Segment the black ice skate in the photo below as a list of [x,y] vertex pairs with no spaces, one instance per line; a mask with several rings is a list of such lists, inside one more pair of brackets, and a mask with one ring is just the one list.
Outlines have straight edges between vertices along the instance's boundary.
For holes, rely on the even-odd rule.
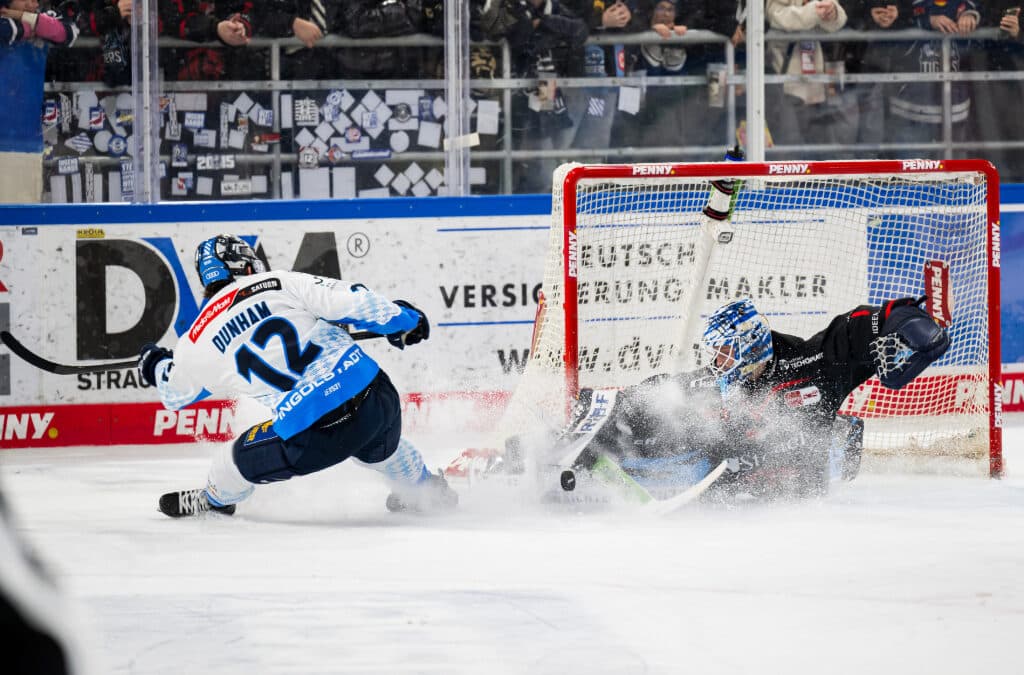
[[167,516],[174,518],[200,515],[210,511],[232,516],[237,507],[233,504],[222,506],[215,506],[209,502],[204,489],[188,490],[168,493],[161,496],[159,500],[159,510]]
[[458,494],[450,488],[442,473],[437,474],[428,474],[424,480],[414,485],[404,486],[391,493],[386,500],[386,508],[392,512],[421,512],[446,511],[454,509],[458,504]]

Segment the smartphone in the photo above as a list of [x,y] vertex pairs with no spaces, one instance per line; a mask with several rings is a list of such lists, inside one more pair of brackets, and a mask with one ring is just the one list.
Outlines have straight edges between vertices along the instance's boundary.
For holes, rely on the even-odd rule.
[[[1003,11],[1003,16],[1020,16],[1021,7],[1008,7]],[[1006,29],[1000,26],[998,35],[1000,39],[1004,39],[1010,37],[1010,32]]]

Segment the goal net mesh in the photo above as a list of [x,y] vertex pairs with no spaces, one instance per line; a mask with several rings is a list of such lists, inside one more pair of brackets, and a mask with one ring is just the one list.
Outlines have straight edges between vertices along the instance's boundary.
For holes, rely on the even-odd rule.
[[[762,176],[740,178],[731,219],[718,222],[703,215],[714,177],[581,178],[575,186],[575,214],[563,214],[563,181],[572,164],[556,171],[550,239],[546,256],[542,301],[526,370],[509,404],[500,433],[521,433],[537,427],[558,428],[565,422],[566,401],[576,395],[572,373],[566,370],[567,321],[575,314],[578,388],[625,387],[656,373],[692,370],[702,366],[698,345],[706,315],[729,300],[749,296],[775,330],[807,338],[824,328],[834,316],[858,306],[906,296],[940,295],[949,311],[951,346],[941,359],[900,392],[886,389],[874,378],[854,391],[840,412],[865,419],[865,447],[876,452],[987,456],[989,446],[990,356],[988,236],[988,188],[984,175],[975,172],[894,174]],[[566,274],[565,225],[575,220],[575,248],[568,263],[576,271],[574,295]]]

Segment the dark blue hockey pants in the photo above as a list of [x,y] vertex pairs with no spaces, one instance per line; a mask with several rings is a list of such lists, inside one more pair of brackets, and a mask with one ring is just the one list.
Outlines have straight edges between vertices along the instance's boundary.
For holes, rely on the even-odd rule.
[[399,395],[384,371],[380,371],[367,388],[338,408],[323,417],[309,428],[288,439],[281,439],[273,430],[270,421],[252,427],[238,438],[233,445],[233,459],[243,477],[254,484],[287,480],[295,476],[313,473],[334,465],[350,457],[369,463],[377,463],[389,457],[396,450],[401,434],[401,412]]

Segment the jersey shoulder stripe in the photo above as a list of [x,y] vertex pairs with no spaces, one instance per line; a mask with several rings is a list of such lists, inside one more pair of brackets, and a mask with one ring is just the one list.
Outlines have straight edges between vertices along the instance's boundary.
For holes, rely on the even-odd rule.
[[234,288],[222,297],[216,298],[207,305],[193,323],[188,333],[189,340],[194,343],[198,340],[207,326],[217,317],[224,312],[242,302],[260,293],[268,291],[281,290],[282,286],[281,280],[274,276],[240,288]]

